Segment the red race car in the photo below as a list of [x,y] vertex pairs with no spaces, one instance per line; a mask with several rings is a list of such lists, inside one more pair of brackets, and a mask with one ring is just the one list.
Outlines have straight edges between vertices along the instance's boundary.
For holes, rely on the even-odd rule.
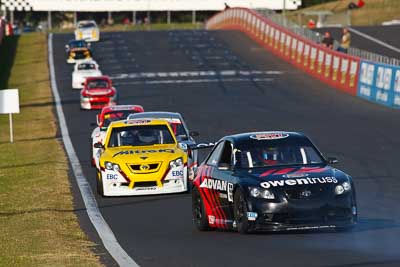
[[80,96],[81,109],[87,109],[85,110],[96,109],[100,109],[104,107],[109,106],[116,105],[118,100],[118,96],[117,91],[112,85],[111,79],[107,76],[102,76],[98,77],[88,77],[84,83],[84,87],[81,91]]

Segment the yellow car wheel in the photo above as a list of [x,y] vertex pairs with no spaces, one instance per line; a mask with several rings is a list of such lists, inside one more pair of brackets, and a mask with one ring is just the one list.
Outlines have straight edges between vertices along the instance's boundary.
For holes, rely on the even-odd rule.
[[96,178],[97,190],[98,194],[102,196],[103,198],[104,196],[103,186],[101,174],[98,170],[97,172],[97,180]]

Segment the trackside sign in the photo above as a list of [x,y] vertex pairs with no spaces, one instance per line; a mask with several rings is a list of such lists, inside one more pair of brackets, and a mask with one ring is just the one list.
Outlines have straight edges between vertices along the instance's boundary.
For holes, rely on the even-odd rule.
[[20,112],[19,103],[19,96],[18,89],[7,89],[5,90],[0,90],[0,114],[5,114],[18,113]]
[[20,112],[19,101],[19,96],[18,89],[8,89],[4,90],[0,90],[0,114],[9,114],[10,142],[13,143],[13,133],[12,114],[14,113],[18,113]]

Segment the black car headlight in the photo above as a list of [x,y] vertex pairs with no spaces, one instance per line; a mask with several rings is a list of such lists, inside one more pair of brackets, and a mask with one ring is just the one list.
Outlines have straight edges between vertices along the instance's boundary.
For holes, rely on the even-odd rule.
[[348,181],[341,183],[343,184],[338,184],[335,188],[335,194],[337,195],[341,195],[347,192],[351,191],[351,186],[350,182],[346,182]]
[[271,199],[275,199],[275,197],[273,193],[269,190],[267,189],[263,189],[256,187],[249,187],[249,192],[252,197],[256,198]]
[[121,171],[120,170],[120,166],[118,164],[107,161],[105,163],[105,168],[108,170],[113,170],[117,172]]

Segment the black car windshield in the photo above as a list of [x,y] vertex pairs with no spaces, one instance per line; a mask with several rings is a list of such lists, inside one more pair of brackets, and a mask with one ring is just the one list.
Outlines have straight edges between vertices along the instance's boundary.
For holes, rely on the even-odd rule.
[[123,120],[127,118],[130,114],[134,113],[134,111],[132,110],[120,110],[116,111],[113,111],[105,114],[104,116],[103,127],[108,127],[110,123],[114,121]]
[[236,158],[236,167],[241,168],[267,167],[271,166],[294,165],[301,165],[320,164],[324,163],[324,160],[311,142],[304,138],[299,139],[283,138],[284,139],[268,140],[250,140],[237,147]]
[[83,23],[85,24],[80,24],[79,28],[90,28],[95,27],[97,26],[93,23]]
[[95,70],[96,68],[95,64],[89,63],[83,63],[79,65],[78,66],[78,70]]
[[129,126],[125,127],[113,128],[111,134],[108,144],[109,147],[132,146],[146,146],[164,144],[176,144],[167,126],[165,125],[142,125],[140,126]]
[[95,89],[104,88],[108,88],[110,87],[108,81],[106,80],[100,79],[98,80],[92,80],[88,82],[87,87],[89,89]]

